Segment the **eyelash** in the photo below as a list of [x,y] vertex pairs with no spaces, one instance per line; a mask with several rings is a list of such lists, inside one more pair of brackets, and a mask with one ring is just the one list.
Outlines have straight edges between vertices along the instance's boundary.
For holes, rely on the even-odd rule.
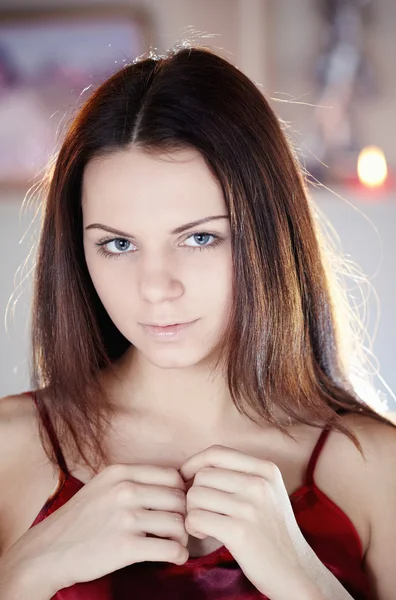
[[[134,251],[129,251],[113,253],[108,251],[104,249],[104,246],[114,241],[120,240],[129,242],[130,241],[124,238],[117,237],[115,238],[111,238],[105,239],[95,243],[95,246],[99,247],[98,254],[103,256],[106,258],[118,258],[126,254],[134,253]],[[204,246],[198,246],[194,247],[186,246],[187,250],[195,251],[197,250],[202,251],[208,249],[213,249],[221,244],[223,240],[220,236],[206,232],[200,232],[190,235],[187,239],[196,236],[210,236],[215,239],[212,243]]]

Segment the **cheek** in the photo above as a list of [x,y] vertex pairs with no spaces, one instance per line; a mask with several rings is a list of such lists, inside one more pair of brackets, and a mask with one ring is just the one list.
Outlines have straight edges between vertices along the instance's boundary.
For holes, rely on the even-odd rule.
[[215,307],[216,305],[228,303],[231,294],[233,274],[232,261],[228,251],[221,249],[215,249],[213,252],[208,250],[206,258],[198,256],[194,265],[191,260],[184,265],[180,274],[180,277],[184,285],[186,294],[192,302],[195,297],[207,305]]
[[99,297],[106,310],[114,321],[114,316],[121,315],[126,311],[130,313],[130,306],[135,304],[133,277],[128,276],[128,272],[123,269],[121,264],[114,264],[118,259],[106,259],[101,256],[99,260],[95,258],[89,258],[86,260],[89,273],[94,286]]
[[233,269],[232,261],[230,255],[225,255],[220,263],[220,261],[210,273],[210,286],[215,297],[220,303],[227,304],[230,302],[232,293]]
[[211,328],[216,331],[223,327],[227,321],[232,306],[233,270],[232,261],[227,256],[223,256],[221,260],[212,263],[211,267],[203,271],[201,277],[195,278],[191,281],[191,285],[194,292],[188,296],[193,303],[194,298],[198,299],[198,304],[205,312],[206,317]]

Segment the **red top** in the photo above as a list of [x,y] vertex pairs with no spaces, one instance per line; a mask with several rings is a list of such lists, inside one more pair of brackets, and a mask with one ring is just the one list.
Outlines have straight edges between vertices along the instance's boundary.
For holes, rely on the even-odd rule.
[[[162,597],[177,600],[244,600],[266,599],[247,578],[227,548],[223,546],[207,555],[189,559],[182,565],[164,562],[140,562],[116,571],[93,581],[76,584],[58,591],[51,600],[148,600],[157,600]],[[316,486],[313,476],[316,463],[330,431],[323,429],[309,460],[303,485],[291,495],[290,499],[296,520],[305,538],[325,566],[336,577],[355,600],[369,600],[373,598],[368,577],[364,571],[362,544],[356,529],[347,515],[327,496]],[[48,417],[45,424],[56,453],[60,469],[58,486],[45,503],[31,526],[35,526],[63,505],[85,485],[69,473],[64,457]]]

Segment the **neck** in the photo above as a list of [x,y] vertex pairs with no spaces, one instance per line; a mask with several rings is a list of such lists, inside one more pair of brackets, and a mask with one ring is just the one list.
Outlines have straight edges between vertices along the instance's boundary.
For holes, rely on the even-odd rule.
[[[217,443],[230,439],[257,433],[262,436],[263,429],[274,429],[265,423],[258,425],[245,415],[239,412],[234,403],[224,376],[213,371],[213,363],[200,363],[190,367],[169,369],[160,368],[148,361],[143,354],[131,347],[118,362],[113,373],[107,379],[106,385],[109,397],[124,428],[128,428],[128,424],[143,425],[147,431],[149,426],[159,435],[161,431],[178,439],[187,441],[191,438],[200,438]],[[288,427],[293,422],[288,415],[279,409],[280,420]]]
[[201,363],[190,367],[170,369],[160,368],[150,362],[134,348],[130,348],[116,365],[115,374],[106,384],[111,398],[120,414],[147,417],[153,420],[172,422],[176,428],[192,427],[196,430],[215,430],[228,429],[231,424],[242,417],[235,407],[223,376],[214,372],[210,364]]

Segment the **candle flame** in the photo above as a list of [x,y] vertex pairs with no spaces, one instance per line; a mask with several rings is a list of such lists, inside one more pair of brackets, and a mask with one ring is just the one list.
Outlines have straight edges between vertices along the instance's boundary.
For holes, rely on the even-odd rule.
[[373,188],[381,186],[386,181],[388,173],[386,158],[382,150],[375,146],[369,146],[364,148],[363,148],[358,157],[357,170],[360,181],[366,186]]

